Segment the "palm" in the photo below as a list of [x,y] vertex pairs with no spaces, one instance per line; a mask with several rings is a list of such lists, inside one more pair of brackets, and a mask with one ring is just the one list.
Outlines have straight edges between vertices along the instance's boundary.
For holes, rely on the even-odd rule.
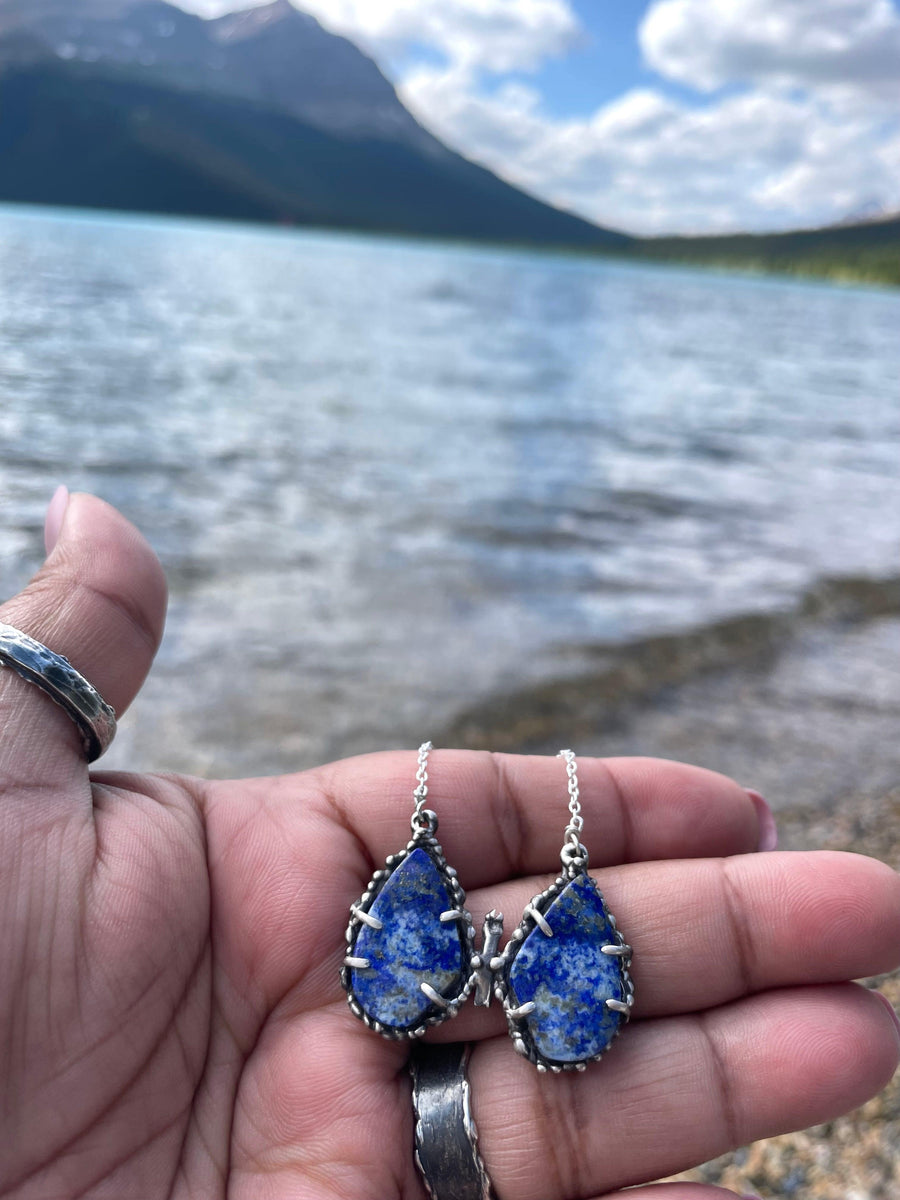
[[[406,1044],[383,1042],[350,1015],[337,979],[348,906],[363,891],[374,865],[405,842],[415,758],[409,754],[377,755],[282,779],[224,783],[94,773],[92,786],[64,717],[17,680],[1,680],[7,733],[0,763],[5,790],[0,815],[2,928],[0,1197],[188,1197],[281,1200],[424,1200],[413,1162]],[[603,1063],[576,1077],[544,1078],[512,1053],[499,1012],[468,1009],[433,1036],[476,1042],[470,1073],[484,1156],[503,1200],[596,1196],[680,1169],[754,1137],[819,1121],[859,1102],[886,1082],[900,1049],[894,1028],[876,1000],[841,980],[895,967],[900,921],[897,880],[886,868],[852,856],[755,855],[758,819],[746,793],[724,779],[685,766],[631,762],[582,764],[586,827],[603,888],[636,950],[637,1019]],[[465,887],[476,922],[492,906],[506,911],[508,929],[556,865],[564,813],[557,763],[446,752],[435,756],[430,801],[441,816],[441,840]],[[135,638],[134,615],[158,633],[162,608],[146,548],[131,539],[125,571],[122,518],[78,497],[41,585],[10,603],[2,618],[42,633],[41,604],[53,571],[79,562],[79,510],[116,546],[108,579],[88,581],[72,632],[57,628],[55,643],[76,653],[96,604],[111,653],[82,667],[121,708],[132,698],[153,651]],[[699,1199],[705,1188],[669,1193]]]
[[[0,1194],[69,1196],[95,1190],[121,1196],[225,1195],[228,1174],[232,1194],[251,1194],[277,1145],[289,1095],[318,1131],[328,1126],[328,1112],[356,1095],[362,1110],[379,1113],[378,1132],[398,1153],[385,1156],[380,1191],[375,1163],[366,1168],[374,1194],[389,1195],[387,1180],[397,1180],[411,1133],[401,1080],[402,1051],[370,1038],[336,1002],[334,936],[340,940],[347,909],[334,890],[324,890],[316,924],[310,922],[308,888],[332,853],[349,865],[337,874],[361,892],[348,833],[320,811],[318,822],[304,807],[318,793],[302,780],[214,786],[200,792],[192,781],[99,775],[94,779],[92,816],[64,832],[70,865],[49,916],[43,900],[60,884],[42,871],[4,874],[4,911],[20,906],[24,886],[32,904],[13,950],[24,957],[16,989],[2,998],[2,1044],[14,1048],[5,1073],[8,1097]],[[290,1173],[309,1175],[314,1196],[316,1174],[338,1164],[308,1160]]]

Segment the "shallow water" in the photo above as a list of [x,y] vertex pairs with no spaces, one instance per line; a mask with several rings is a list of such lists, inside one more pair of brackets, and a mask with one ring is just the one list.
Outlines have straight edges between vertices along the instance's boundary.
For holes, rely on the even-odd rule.
[[111,759],[215,773],[297,767],[358,749],[415,742],[484,701],[586,671],[591,648],[695,628],[731,615],[787,608],[822,575],[893,575],[900,536],[900,294],[644,266],[340,235],[0,209],[0,572],[5,593],[20,585],[38,562],[42,512],[57,482],[95,491],[124,509],[152,539],[169,571],[173,595],[169,629],[157,668]]

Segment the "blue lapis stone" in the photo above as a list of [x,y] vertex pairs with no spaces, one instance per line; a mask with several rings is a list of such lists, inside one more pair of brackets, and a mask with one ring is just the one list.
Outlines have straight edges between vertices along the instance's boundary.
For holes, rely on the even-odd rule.
[[620,959],[602,954],[601,946],[619,943],[606,913],[600,893],[588,874],[579,874],[542,913],[553,932],[550,937],[536,927],[524,940],[510,967],[509,982],[517,1007],[532,1002],[536,1008],[524,1021],[533,1044],[545,1059],[562,1064],[584,1061],[603,1052],[625,1018],[605,1006],[606,999],[625,1001],[625,987]]
[[351,990],[367,1015],[386,1027],[407,1030],[419,1024],[432,1005],[420,988],[425,982],[441,995],[454,1000],[463,990],[468,968],[468,953],[459,922],[441,923],[440,913],[456,908],[440,870],[427,852],[420,847],[412,851],[387,879],[368,912],[383,924],[382,930],[363,925],[356,940],[352,955],[369,960],[370,966],[351,970]]

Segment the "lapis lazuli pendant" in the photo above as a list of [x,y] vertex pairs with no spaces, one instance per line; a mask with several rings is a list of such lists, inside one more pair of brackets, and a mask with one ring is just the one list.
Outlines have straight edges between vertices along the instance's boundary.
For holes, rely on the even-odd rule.
[[502,1000],[515,1049],[543,1071],[585,1070],[587,1064],[602,1057],[630,1016],[635,992],[628,968],[632,955],[587,868],[589,854],[580,840],[583,823],[575,752],[567,749],[558,752],[566,764],[570,815],[561,852],[562,874],[528,905],[501,958],[496,994]]
[[436,838],[437,818],[426,809],[414,818],[413,837],[404,850],[388,858],[385,868],[376,873],[358,903],[352,906],[341,978],[352,1012],[376,1032],[393,1039],[420,1037],[428,1027],[455,1016],[471,990],[473,926],[465,905],[465,895],[452,868],[448,866]]
[[507,946],[499,990],[516,1050],[544,1071],[583,1070],[587,1063],[600,1059],[630,1016],[634,990],[627,968],[632,949],[623,940],[597,886],[584,867],[572,864],[545,892],[533,899]]

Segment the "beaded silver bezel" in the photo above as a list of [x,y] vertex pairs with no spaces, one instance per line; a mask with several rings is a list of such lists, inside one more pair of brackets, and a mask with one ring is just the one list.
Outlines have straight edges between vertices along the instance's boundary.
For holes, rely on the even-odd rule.
[[[597,1062],[606,1054],[629,1020],[634,998],[634,986],[629,970],[632,955],[631,950],[618,928],[613,914],[609,911],[597,882],[584,867],[575,862],[567,865],[560,876],[544,891],[533,898],[503,952],[503,964],[500,969],[495,994],[502,1003],[507,1020],[509,1033],[516,1051],[536,1066],[539,1072],[559,1074],[566,1071],[584,1071],[589,1063]],[[528,1029],[527,1016],[513,1016],[517,1006],[509,982],[509,975],[514,961],[526,938],[540,923],[528,912],[531,908],[543,915],[564,889],[580,875],[584,875],[590,882],[599,897],[603,911],[616,938],[615,945],[629,952],[618,960],[623,982],[623,992],[629,1012],[620,1014],[622,1018],[615,1032],[598,1054],[576,1062],[559,1062],[547,1058],[536,1047]]]
[[462,913],[460,936],[465,958],[463,990],[455,997],[445,997],[446,1008],[432,1004],[426,1015],[413,1026],[404,1029],[385,1025],[368,1015],[355,995],[352,985],[352,968],[344,962],[340,975],[351,1012],[370,1029],[390,1040],[414,1039],[423,1036],[427,1029],[456,1016],[468,997],[474,984],[471,962],[475,932],[471,916],[465,906],[465,893],[458,881],[455,869],[448,865],[436,836],[437,818],[426,810],[427,825],[416,831],[404,849],[387,857],[384,867],[375,873],[361,897],[351,908],[351,917],[346,932],[346,956],[353,957],[357,939],[365,923],[356,912],[368,913],[387,881],[406,858],[416,849],[423,849],[434,864],[447,888],[455,909]]

